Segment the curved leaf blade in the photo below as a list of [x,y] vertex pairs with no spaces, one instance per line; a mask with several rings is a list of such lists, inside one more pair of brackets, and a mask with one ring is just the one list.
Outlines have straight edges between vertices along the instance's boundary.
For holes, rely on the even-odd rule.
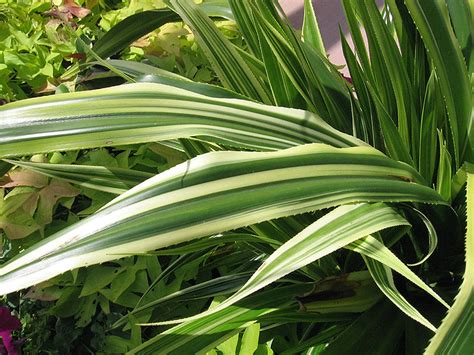
[[160,323],[161,324],[171,324],[198,319],[224,309],[288,274],[301,268],[363,237],[386,228],[409,224],[405,219],[391,208],[383,204],[355,204],[357,205],[340,206],[306,228],[275,251],[257,270],[241,289],[219,305],[196,316],[184,319]]
[[13,157],[57,150],[65,150],[138,143],[192,137],[200,137],[216,142],[224,142],[230,145],[259,150],[275,150],[312,142],[319,142],[341,147],[364,145],[360,140],[335,130],[315,115],[305,111],[274,107],[243,100],[214,98],[170,86],[153,83],[135,83],[103,89],[44,97],[20,101],[0,107],[0,157]]
[[205,154],[177,166],[148,180],[118,197],[94,215],[46,239],[0,267],[1,293],[8,293],[37,283],[74,268],[112,260],[135,253],[141,253],[268,220],[348,203],[387,201],[415,201],[425,203],[445,203],[435,191],[420,184],[421,177],[407,165],[391,160],[373,148],[357,147],[340,149],[318,144],[312,144],[280,151],[263,153],[249,152],[216,152]]
[[[372,236],[368,236],[348,245],[347,248],[359,253],[366,257],[368,257],[396,271],[403,276],[428,293],[442,304],[449,309],[449,305],[435,292],[412,271],[393,253],[381,242]],[[387,273],[385,271],[381,270],[379,266],[372,263],[374,270],[374,272],[385,274]]]
[[98,166],[62,164],[40,163],[12,160],[5,159],[4,161],[17,166],[34,171],[47,176],[67,181],[84,187],[115,194],[120,194],[125,192],[131,188],[152,177],[153,174],[130,169]]
[[410,304],[408,300],[403,296],[397,288],[393,279],[393,276],[390,268],[383,264],[373,259],[363,256],[364,260],[374,280],[385,295],[401,310],[410,317],[422,324],[434,332],[436,329],[414,306]]

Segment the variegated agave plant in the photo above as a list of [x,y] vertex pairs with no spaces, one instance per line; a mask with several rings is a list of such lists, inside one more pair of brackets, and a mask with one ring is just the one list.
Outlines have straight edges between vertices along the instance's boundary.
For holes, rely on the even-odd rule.
[[[246,339],[256,333],[268,341],[265,350],[271,354],[272,330],[288,322],[296,337],[287,353],[352,353],[369,349],[373,353],[439,353],[466,354],[474,352],[473,327],[474,190],[472,109],[473,37],[473,4],[468,0],[387,0],[381,13],[373,0],[342,0],[355,48],[342,41],[352,81],[349,85],[327,58],[311,3],[305,0],[305,17],[301,36],[288,23],[273,0],[209,0],[197,5],[190,0],[168,0],[168,9],[140,13],[124,20],[94,45],[90,55],[132,82],[120,86],[25,100],[7,105],[0,110],[0,157],[7,163],[91,188],[119,195],[98,212],[36,244],[0,267],[0,293],[5,294],[23,289],[79,267],[112,261],[126,255],[148,253],[178,255],[177,264],[237,245],[251,250],[241,269],[156,300],[138,303],[128,318],[117,321],[116,327],[144,319],[140,316],[171,299],[183,301],[222,294],[230,295],[219,303],[185,319],[152,319],[161,331],[129,353],[156,354],[205,352],[243,332]],[[106,59],[152,29],[180,18],[191,28],[224,87],[196,83],[147,65]],[[193,151],[194,157],[154,177],[132,170],[88,166],[35,163],[22,158],[38,153],[139,143],[160,142],[163,157],[177,150]],[[218,31],[209,16],[236,20],[248,47],[236,48]],[[452,260],[465,261],[466,272],[458,293],[462,271]],[[241,353],[252,353],[258,348],[248,343]],[[362,26],[368,38],[363,41]]]

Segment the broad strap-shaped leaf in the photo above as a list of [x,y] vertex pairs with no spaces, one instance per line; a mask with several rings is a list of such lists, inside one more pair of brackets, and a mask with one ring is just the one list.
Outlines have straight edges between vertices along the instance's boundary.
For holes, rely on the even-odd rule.
[[137,83],[103,89],[44,97],[20,101],[0,107],[0,157],[11,157],[58,150],[67,150],[166,140],[195,136],[202,137],[215,142],[224,142],[230,145],[259,150],[271,150],[285,148],[306,143],[319,142],[341,147],[364,145],[361,141],[334,129],[315,115],[304,111],[273,107],[244,100],[224,99],[206,96],[167,85],[148,83]]
[[421,185],[421,177],[407,165],[391,160],[373,148],[358,147],[341,149],[319,144],[312,144],[275,152],[216,152],[205,154],[177,166],[146,181],[118,197],[94,215],[53,235],[0,267],[1,294],[5,294],[37,283],[71,269],[116,259],[126,254],[141,253],[268,220],[348,203],[387,201],[415,201],[423,203],[445,203],[433,189]]
[[[361,238],[386,228],[410,224],[391,207],[381,204],[358,204],[338,207],[306,228],[275,251],[257,270],[243,287],[237,292],[217,306],[187,320],[197,319],[226,308],[277,280]],[[184,320],[165,322],[166,323],[176,323]]]
[[452,29],[448,13],[446,2],[442,0],[425,1],[421,0],[410,0],[405,3],[421,35],[440,81],[440,87],[446,104],[455,154],[456,168],[462,165],[464,154],[470,155],[474,150],[474,141],[472,117],[471,89],[466,65],[457,40]]
[[466,253],[466,265],[463,283],[453,305],[432,339],[425,352],[427,354],[472,354],[474,351],[474,342],[472,341],[474,334],[474,276],[473,272],[474,268],[474,166],[471,164],[467,164],[467,227],[465,253]]
[[23,161],[11,160],[6,159],[5,161],[11,164],[40,173],[47,176],[68,181],[84,187],[115,194],[119,194],[123,193],[147,179],[151,178],[154,174],[130,169],[98,166],[80,165],[62,164],[40,163]]

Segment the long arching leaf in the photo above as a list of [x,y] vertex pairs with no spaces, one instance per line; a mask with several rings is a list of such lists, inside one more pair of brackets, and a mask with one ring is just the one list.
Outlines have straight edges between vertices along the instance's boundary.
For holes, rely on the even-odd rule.
[[303,267],[357,240],[380,230],[396,226],[409,224],[403,217],[390,207],[383,204],[358,204],[346,206],[340,206],[319,219],[280,247],[266,260],[241,289],[219,305],[196,316],[181,320],[166,322],[171,324],[200,318],[226,308],[286,275]]
[[341,147],[364,145],[360,140],[335,130],[315,115],[305,111],[274,107],[243,100],[214,98],[170,86],[151,83],[137,83],[102,89],[24,100],[0,107],[0,157],[20,156],[49,151],[87,148],[147,142],[199,136],[215,142],[225,142],[230,145],[259,150],[272,150],[285,148],[306,143],[319,142]]
[[445,203],[433,189],[420,185],[421,177],[407,165],[393,161],[373,148],[360,147],[339,149],[319,144],[313,144],[275,152],[260,153],[252,152],[216,152],[205,154],[173,168],[141,184],[118,197],[96,214],[48,238],[0,267],[0,293],[5,294],[37,283],[71,269],[116,259],[122,256],[161,248],[200,237],[268,220],[348,203],[386,201],[415,201],[425,203]]
[[121,194],[149,178],[153,177],[153,174],[130,169],[98,166],[63,164],[40,163],[23,161],[11,160],[6,159],[5,161],[11,164],[40,173],[47,176],[68,181],[84,187],[115,194]]

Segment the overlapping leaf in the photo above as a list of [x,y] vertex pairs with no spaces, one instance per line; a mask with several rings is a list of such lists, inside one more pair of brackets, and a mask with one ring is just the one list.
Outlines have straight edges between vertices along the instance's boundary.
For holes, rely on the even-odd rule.
[[[372,233],[391,227],[409,224],[406,220],[391,208],[383,204],[358,204],[346,206],[340,206],[315,222],[280,247],[266,260],[241,289],[219,305],[194,317],[185,320],[188,321],[212,314],[228,307],[284,276],[309,264],[330,253],[335,251]],[[179,320],[170,323],[183,321]]]
[[40,163],[23,161],[9,160],[4,160],[14,165],[20,166],[26,169],[34,171],[47,176],[64,180],[89,188],[116,194],[120,194],[126,191],[153,176],[153,174],[130,169],[82,165],[60,164]]
[[470,163],[467,167],[467,226],[465,250],[466,260],[466,267],[464,275],[464,279],[459,292],[451,309],[434,336],[426,350],[426,354],[466,354],[474,352],[474,343],[472,340],[474,333],[474,276],[472,271],[474,268],[474,168]]
[[348,135],[338,132],[315,115],[304,111],[273,107],[244,100],[224,99],[205,96],[167,85],[147,83],[138,83],[108,88],[25,100],[3,106],[0,110],[0,157],[19,156],[49,151],[87,148],[183,138],[194,136],[203,137],[216,142],[225,142],[230,145],[260,150],[271,150],[285,148],[306,143],[319,142],[341,147],[363,145],[364,143]]
[[421,178],[415,171],[404,164],[392,161],[374,149],[360,147],[340,149],[318,144],[312,144],[276,152],[263,153],[241,152],[216,152],[203,155],[175,167],[143,183],[121,195],[96,214],[48,238],[4,265],[0,269],[1,293],[8,293],[42,281],[68,270],[83,266],[120,258],[124,254],[140,253],[208,235],[272,219],[342,204],[363,201],[415,201],[429,203],[444,203],[438,194],[431,189],[420,184]]

